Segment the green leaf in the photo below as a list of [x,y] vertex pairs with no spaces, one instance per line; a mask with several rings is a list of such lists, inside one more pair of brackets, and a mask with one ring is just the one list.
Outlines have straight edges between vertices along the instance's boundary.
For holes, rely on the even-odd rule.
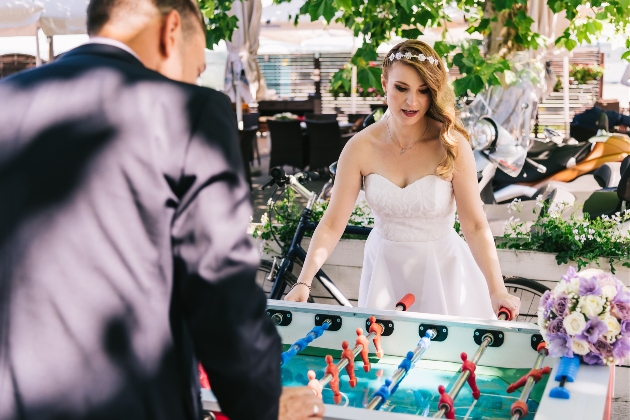
[[436,52],[440,57],[444,57],[448,56],[449,53],[457,48],[457,46],[444,41],[436,41],[433,47]]
[[624,60],[630,61],[630,50],[625,52],[624,52],[621,57],[621,59],[626,59]]
[[411,9],[414,2],[412,1],[414,0],[398,0],[398,2],[397,3],[401,5],[401,6],[407,13],[411,13],[412,9]]
[[421,31],[416,28],[412,28],[414,29],[405,29],[401,30],[401,35],[403,38],[412,39],[416,39],[423,34]]
[[330,22],[335,15],[336,11],[332,4],[332,0],[315,0],[310,3],[308,12],[312,21],[317,21],[320,17],[324,17],[327,22]]
[[335,8],[339,9],[343,9],[342,8],[348,11],[352,10],[353,6],[352,5],[352,0],[334,0],[334,4],[338,7]]
[[362,86],[364,90],[365,90],[371,87],[378,88],[376,89],[381,90],[381,76],[382,72],[380,68],[374,67],[365,67],[357,69],[357,80],[358,84]]
[[469,91],[473,93],[479,93],[485,86],[484,82],[479,75],[466,75],[454,81],[453,85],[456,95],[459,96],[466,94]]

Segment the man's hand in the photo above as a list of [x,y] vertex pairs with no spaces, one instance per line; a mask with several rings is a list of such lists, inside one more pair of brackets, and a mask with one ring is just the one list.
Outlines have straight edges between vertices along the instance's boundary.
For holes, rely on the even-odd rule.
[[313,418],[322,418],[324,413],[324,406],[322,400],[314,395],[314,393],[309,387],[284,387],[280,398],[279,413],[279,420],[299,420]]

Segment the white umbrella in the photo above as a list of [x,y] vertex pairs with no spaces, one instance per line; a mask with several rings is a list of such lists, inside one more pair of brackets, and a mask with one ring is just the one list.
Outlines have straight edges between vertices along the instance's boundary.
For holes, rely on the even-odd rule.
[[239,114],[241,100],[246,103],[251,102],[255,99],[262,100],[266,93],[266,86],[257,62],[257,54],[259,45],[260,23],[262,8],[260,0],[247,0],[243,1],[235,1],[230,14],[236,16],[239,21],[239,26],[232,36],[232,40],[227,42],[228,56],[225,75],[225,92],[237,105],[237,114]]
[[39,27],[48,36],[74,34],[86,34],[86,15],[88,0],[0,0],[0,36],[34,35]]

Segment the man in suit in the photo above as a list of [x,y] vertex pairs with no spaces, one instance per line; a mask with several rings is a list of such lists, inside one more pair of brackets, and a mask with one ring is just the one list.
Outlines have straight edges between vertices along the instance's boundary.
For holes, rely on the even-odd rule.
[[[91,0],[88,10],[88,29],[93,41],[68,53],[51,64],[0,81],[0,285],[0,419],[198,419],[201,415],[197,359],[203,364],[224,413],[234,420],[277,419],[281,387],[279,373],[280,339],[265,312],[265,297],[254,281],[259,256],[245,233],[250,213],[249,190],[242,173],[235,117],[224,94],[192,85],[205,66],[202,17],[194,0]],[[301,388],[287,393],[280,405],[284,418],[304,418],[323,411],[323,405]]]

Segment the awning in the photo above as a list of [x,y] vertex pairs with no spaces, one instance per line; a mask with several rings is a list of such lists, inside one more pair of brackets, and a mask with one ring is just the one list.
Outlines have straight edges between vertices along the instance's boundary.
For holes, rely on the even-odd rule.
[[89,0],[0,0],[0,36],[34,36],[38,27],[42,29],[45,35],[50,36],[57,35],[86,34],[86,11]]

